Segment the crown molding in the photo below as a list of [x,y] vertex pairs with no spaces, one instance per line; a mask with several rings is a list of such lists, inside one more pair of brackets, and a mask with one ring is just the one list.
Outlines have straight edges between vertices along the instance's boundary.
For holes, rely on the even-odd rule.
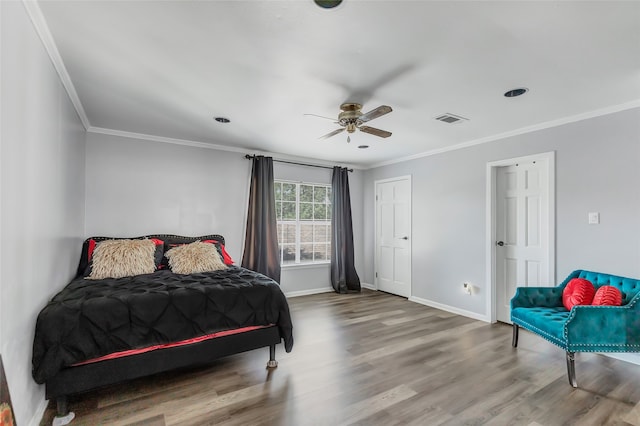
[[35,0],[21,0],[32,22],[34,27],[46,50],[72,103],[85,129],[89,129],[91,125],[66,68],[39,6]]
[[[73,83],[61,57],[42,12],[36,0],[21,0],[30,18],[37,33],[40,38],[79,117],[84,127],[87,132],[167,143],[248,154],[266,154],[284,160],[309,162],[309,158],[292,156],[278,153],[261,152],[223,145],[143,134],[96,127],[91,126],[90,122]],[[365,165],[341,164],[343,166],[361,170],[366,170],[404,162],[470,147],[540,130],[546,129],[622,111],[640,107],[640,99],[588,112],[545,122],[498,134],[412,155],[391,160]],[[312,159],[314,164],[326,166],[336,165],[336,162],[328,162]]]
[[140,133],[103,128],[92,126],[87,129],[87,133],[92,133],[108,135],[127,138],[172,144],[225,151],[236,152],[246,154],[251,154],[255,152],[246,149],[221,145],[184,139],[166,137]]
[[372,164],[367,167],[369,169],[395,164],[457,150],[467,148],[473,146],[496,141],[515,136],[555,127],[602,116],[631,109],[640,107],[640,99],[633,101],[596,110],[571,116],[549,121],[494,135],[450,146],[396,159],[386,161]]
[[345,167],[362,170],[363,166],[335,162],[331,162],[295,156],[279,153],[275,153],[253,149],[241,148],[205,142],[175,138],[171,138],[146,134],[110,129],[91,126],[87,129],[87,133],[93,133],[148,141],[165,143],[186,146],[245,154],[254,155],[264,155],[273,157],[276,160],[281,160],[303,162],[313,165],[331,167],[338,165]]

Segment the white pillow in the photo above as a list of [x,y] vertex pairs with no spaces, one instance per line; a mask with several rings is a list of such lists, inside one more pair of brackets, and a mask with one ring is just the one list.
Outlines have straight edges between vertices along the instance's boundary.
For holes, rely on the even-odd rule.
[[189,274],[221,270],[227,268],[222,259],[215,245],[213,244],[198,241],[175,247],[167,251],[165,255],[169,260],[169,265],[173,273],[182,274]]
[[119,278],[151,273],[153,273],[156,269],[154,257],[156,249],[156,245],[152,240],[146,239],[137,239],[133,240],[125,239],[119,240],[106,240],[98,243],[94,251],[92,259],[92,267],[90,275],[85,278],[95,280],[107,278]]

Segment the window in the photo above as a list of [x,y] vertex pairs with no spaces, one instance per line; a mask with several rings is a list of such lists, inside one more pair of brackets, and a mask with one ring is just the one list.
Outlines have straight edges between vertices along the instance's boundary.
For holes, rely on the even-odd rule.
[[317,263],[322,263],[330,261],[331,232],[331,186],[324,184],[296,183],[297,182],[274,181],[275,194],[278,240],[282,265]]

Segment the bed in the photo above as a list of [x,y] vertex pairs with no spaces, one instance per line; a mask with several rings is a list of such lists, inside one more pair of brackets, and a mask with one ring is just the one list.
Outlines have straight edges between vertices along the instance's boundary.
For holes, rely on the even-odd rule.
[[[33,377],[36,382],[45,384],[46,399],[57,401],[58,416],[68,413],[67,396],[104,386],[175,369],[208,363],[225,356],[269,346],[269,368],[276,368],[275,345],[284,342],[285,351],[290,352],[293,346],[292,324],[287,301],[278,284],[264,275],[233,265],[224,248],[225,239],[220,235],[186,237],[174,235],[148,235],[125,240],[136,240],[147,246],[150,239],[155,243],[154,272],[119,278],[92,278],[98,264],[91,257],[96,248],[118,239],[103,237],[88,238],[84,243],[77,276],[44,307],[37,318],[33,350]],[[223,269],[185,274],[174,272],[167,259],[172,247],[211,244],[225,264]]]

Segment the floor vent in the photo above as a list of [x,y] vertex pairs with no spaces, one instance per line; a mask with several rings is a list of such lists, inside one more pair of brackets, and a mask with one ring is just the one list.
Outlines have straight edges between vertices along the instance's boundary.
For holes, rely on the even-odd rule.
[[445,113],[435,118],[436,120],[451,124],[457,123],[463,121],[468,121],[469,119],[449,113]]

